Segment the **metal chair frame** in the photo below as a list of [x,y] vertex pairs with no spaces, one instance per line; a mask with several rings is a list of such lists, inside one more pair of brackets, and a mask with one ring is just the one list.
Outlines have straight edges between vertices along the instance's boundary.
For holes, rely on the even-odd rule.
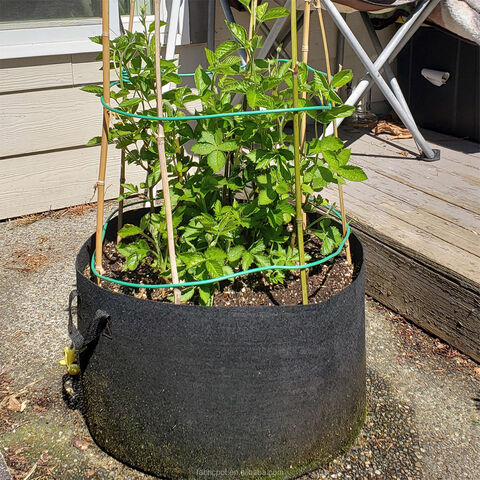
[[[418,160],[433,161],[439,160],[440,156],[439,150],[431,148],[419,130],[407,104],[390,64],[433,10],[440,0],[420,0],[411,14],[390,40],[386,46],[382,46],[367,12],[362,12],[362,18],[378,57],[373,61],[349,27],[344,15],[340,13],[331,0],[321,0],[322,5],[334,22],[342,36],[350,45],[355,54],[364,66],[367,72],[352,91],[345,103],[349,105],[355,106],[375,83],[393,109],[412,135],[419,150]],[[274,23],[263,43],[263,47],[258,54],[258,58],[266,58],[288,20],[287,18],[279,18]],[[227,0],[220,0],[225,15],[228,21],[234,21],[233,14]],[[329,124],[325,130],[325,135],[331,135],[333,131],[333,124]],[[284,7],[290,9],[290,0],[286,0]],[[338,125],[342,122],[343,117],[337,120]],[[383,69],[386,79],[381,75]],[[337,57],[342,54],[337,50]]]

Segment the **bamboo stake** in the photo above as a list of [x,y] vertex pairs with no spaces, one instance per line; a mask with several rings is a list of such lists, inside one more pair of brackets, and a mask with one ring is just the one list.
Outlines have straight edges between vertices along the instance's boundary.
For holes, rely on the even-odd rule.
[[[123,184],[126,182],[126,174],[125,149],[122,149],[121,154],[120,182],[119,190],[119,194],[123,196],[124,190]],[[124,202],[123,197],[119,202],[117,220],[117,233],[123,226],[123,218]],[[135,0],[131,0],[130,5],[128,31],[132,33],[133,27],[134,16],[135,6]],[[121,237],[117,234],[117,244],[121,242]]]
[[[101,142],[100,159],[98,178],[96,185],[97,193],[97,203],[95,265],[96,270],[101,274],[104,274],[103,263],[103,247],[102,236],[104,211],[105,181],[108,146],[108,135],[110,120],[110,112],[104,106],[103,113],[103,118]],[[106,104],[109,105],[110,101],[110,61],[109,28],[109,0],[102,0],[102,50],[103,72],[103,96]],[[97,284],[100,284],[100,280],[97,276]]]
[[[302,61],[306,64],[308,63],[309,45],[309,41],[311,4],[311,0],[305,0],[304,5],[304,20],[303,27],[302,50]],[[306,135],[307,117],[306,113],[303,113],[302,118],[300,141],[300,148],[303,153],[304,149]],[[307,217],[306,212],[303,212],[303,229],[305,229],[307,225]],[[302,92],[302,99],[307,99],[307,92]],[[302,203],[305,204],[306,198],[304,194],[302,194]]]
[[[320,0],[316,0],[315,7],[317,11],[319,20],[325,56],[327,74],[329,83],[331,83],[331,67],[326,33],[321,6]],[[345,236],[347,232],[346,215],[344,201],[343,188],[341,184],[338,184],[338,189],[340,208],[342,219],[342,225],[343,235]],[[352,263],[351,253],[349,239],[345,243],[346,256],[349,264]],[[335,119],[333,122],[334,134],[338,138],[338,128]]]
[[255,32],[256,19],[257,5],[257,0],[252,0],[251,11],[250,21],[249,26],[248,39],[250,40],[253,36]]
[[128,31],[131,32],[133,31],[133,26],[134,18],[135,6],[136,0],[131,0],[130,2],[129,21],[128,27]]
[[[172,215],[167,167],[166,163],[165,142],[165,137],[163,124],[160,120],[158,123],[158,134],[157,139],[158,149],[158,153],[161,169],[162,186],[165,210],[168,246],[172,277],[172,282],[176,284],[179,283],[176,261]],[[163,117],[163,105],[161,79],[160,50],[160,0],[155,0],[155,61],[156,83],[157,109],[157,117]],[[175,304],[179,304],[181,299],[181,294],[179,288],[174,288],[174,300]]]
[[[309,47],[309,41],[311,4],[311,0],[305,0],[304,11],[303,35],[302,44],[302,61],[306,64],[308,63]],[[303,151],[305,141],[306,131],[307,115],[303,114],[302,118],[301,133],[301,147]],[[302,92],[302,99],[307,99],[307,92]]]
[[[303,236],[303,208],[301,184],[300,162],[299,119],[299,113],[295,112],[293,117],[294,137],[294,157],[295,179],[296,214],[297,236],[300,264],[305,264],[304,239]],[[298,92],[297,35],[296,0],[291,0],[291,34],[292,56],[293,90],[293,107],[297,108],[299,103]],[[300,273],[301,277],[302,301],[304,305],[308,305],[308,289],[306,271],[304,268]]]

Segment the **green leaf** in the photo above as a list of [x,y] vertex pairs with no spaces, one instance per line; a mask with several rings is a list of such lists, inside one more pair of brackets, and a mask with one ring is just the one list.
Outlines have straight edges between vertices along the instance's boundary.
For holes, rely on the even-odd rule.
[[288,183],[284,181],[281,181],[275,185],[274,188],[276,192],[280,195],[287,194],[290,192],[290,187]]
[[289,201],[285,199],[277,203],[277,209],[283,213],[286,213],[291,215],[295,214],[295,207]]
[[[223,275],[232,275],[234,272],[232,268],[228,265],[224,265],[223,268]],[[233,281],[233,279],[230,280]]]
[[205,261],[205,259],[202,254],[194,252],[189,252],[185,253],[179,254],[179,257],[185,265],[187,269],[189,269],[198,265]]
[[335,107],[330,110],[330,113],[334,115],[337,118],[347,117],[352,115],[355,109],[355,107],[354,106],[346,105],[341,105]]
[[314,191],[310,185],[306,184],[302,184],[302,191],[306,194],[313,194],[314,192]]
[[143,233],[143,231],[140,227],[133,225],[129,224],[125,224],[118,232],[118,235],[122,238],[124,238],[136,235]]
[[227,254],[227,258],[229,262],[235,262],[239,260],[242,256],[243,252],[246,251],[244,247],[240,245],[236,245],[228,250]]
[[211,278],[214,278],[223,276],[223,265],[218,262],[219,261],[213,260],[207,260],[205,264],[207,269],[207,271]]
[[[151,22],[151,23],[148,28],[149,33],[152,33],[154,31],[155,27],[155,22]],[[160,21],[160,29],[163,26],[167,25],[167,23],[163,21]]]
[[93,93],[99,95],[103,95],[103,87],[102,87],[98,85],[88,85],[81,88],[81,90],[89,93]]
[[[190,300],[193,296],[195,292],[195,288],[194,287],[184,288],[181,294],[181,302],[185,303],[186,302]],[[173,295],[170,301],[173,301],[173,297],[174,299]]]
[[330,183],[334,182],[334,177],[331,171],[325,167],[324,166],[320,166],[319,165],[318,170],[322,178],[327,184]]
[[277,197],[277,193],[272,188],[268,186],[267,188],[263,189],[261,189],[259,193],[258,200],[259,205],[267,205],[273,202]]
[[348,162],[350,158],[351,153],[351,149],[344,149],[337,153],[337,158],[340,166],[345,166]]
[[339,246],[343,238],[342,235],[339,230],[336,226],[330,226],[330,231],[329,233],[333,238],[337,247]]
[[116,248],[119,253],[126,259],[123,271],[128,270],[135,270],[138,266],[140,262],[144,260],[147,256],[149,251],[149,247],[146,241],[142,239],[137,240],[137,241],[127,244],[120,243]]
[[329,135],[331,136],[323,137],[320,141],[320,151],[331,150],[331,151],[335,151],[343,147],[343,142],[337,137],[333,135]]
[[225,57],[231,54],[240,48],[237,42],[230,40],[226,41],[219,45],[215,51],[215,55],[217,60],[220,61]]
[[191,151],[199,155],[207,155],[216,150],[216,146],[210,143],[198,142],[191,147]]
[[245,251],[242,256],[242,270],[246,270],[250,267],[254,260],[254,258],[253,254],[248,251]]
[[217,247],[209,247],[205,252],[205,257],[209,260],[213,260],[221,262],[226,258],[227,254],[221,249]]
[[213,65],[217,62],[216,61],[215,53],[207,48],[205,48],[205,54],[209,65]]
[[257,100],[258,94],[256,89],[254,88],[249,87],[246,94],[247,100],[247,102],[250,107],[250,108],[255,109],[257,105]]
[[358,182],[366,180],[368,178],[364,171],[360,167],[347,165],[339,167],[337,173],[342,177],[347,180],[354,181]]
[[226,158],[223,152],[222,152],[218,150],[215,150],[208,154],[207,159],[208,164],[212,169],[215,173],[221,170],[224,166],[226,162]]
[[214,134],[208,131],[202,131],[200,141],[206,143],[208,143],[216,145],[216,140]]
[[339,167],[338,161],[335,153],[331,151],[327,150],[326,150],[322,152],[323,157],[326,161],[331,171],[336,172]]
[[120,103],[120,107],[125,108],[135,106],[141,103],[142,99],[137,97],[135,98],[130,98],[125,100]]
[[85,145],[90,146],[96,145],[101,143],[101,137],[99,136],[98,136],[91,138],[87,143],[87,144]]
[[247,41],[247,34],[244,28],[236,23],[226,21],[226,24],[228,28],[232,34],[235,39],[239,41],[239,43],[244,47]]
[[194,76],[195,84],[201,96],[202,94],[203,96],[204,91],[208,88],[211,82],[210,78],[209,77],[206,73],[201,65],[199,65],[195,71]]
[[314,86],[317,91],[319,91],[323,93],[329,91],[330,87],[328,81],[326,77],[323,73],[318,72],[314,72]]
[[331,84],[333,88],[339,88],[345,85],[351,81],[353,77],[353,75],[352,71],[347,69],[348,70],[342,70],[337,73],[333,76],[332,82]]
[[251,0],[237,0],[248,9],[249,7],[249,5]]
[[328,255],[333,251],[335,247],[335,243],[333,239],[329,237],[331,236],[326,235],[323,240],[321,250],[322,255],[326,256],[327,255]]
[[122,185],[124,188],[126,190],[133,193],[138,193],[138,187],[136,185],[132,184],[122,184]]
[[265,15],[263,17],[261,21],[264,22],[270,20],[287,16],[290,12],[286,9],[282,7],[276,7],[267,11]]
[[321,113],[319,117],[320,121],[324,123],[328,123],[337,118],[350,117],[353,113],[356,107],[344,104],[339,106],[333,107],[329,110],[325,110]]
[[212,290],[210,285],[203,285],[198,287],[199,295],[201,302],[205,305],[210,305],[212,301]]
[[252,244],[248,250],[251,253],[255,255],[256,254],[258,254],[264,251],[265,249],[265,244],[263,240],[261,239],[259,240],[258,240],[253,244]]
[[218,145],[223,142],[223,132],[221,129],[217,129],[215,132],[214,137],[213,135],[215,145],[219,146]]
[[257,13],[257,19],[259,22],[263,22],[263,18],[268,8],[268,3],[263,3],[260,5],[258,5],[256,15]]
[[271,265],[272,262],[270,260],[268,256],[260,254],[258,254],[254,256],[256,264],[261,267]]
[[329,101],[335,104],[342,104],[343,102],[341,98],[338,95],[333,89],[330,89],[328,93],[325,94]]
[[89,37],[90,41],[94,42],[93,43],[101,45],[102,43],[102,37],[100,36],[91,36],[93,37]]
[[233,141],[228,141],[218,145],[218,149],[221,151],[225,152],[234,151],[238,148],[238,146],[237,142]]

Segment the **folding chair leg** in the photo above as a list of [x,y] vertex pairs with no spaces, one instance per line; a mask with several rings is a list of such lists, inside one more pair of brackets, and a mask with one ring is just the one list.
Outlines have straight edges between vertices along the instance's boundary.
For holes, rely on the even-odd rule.
[[[344,58],[344,49],[345,39],[340,30],[337,28],[336,43],[335,65],[333,65],[332,71],[336,73],[339,71],[339,65],[343,66]],[[347,13],[342,13],[342,18],[346,21],[347,17]]]
[[208,10],[207,14],[208,16],[207,39],[207,48],[210,50],[215,50],[215,17],[216,19],[215,10],[215,0],[208,0]]
[[[374,65],[338,11],[330,0],[322,0],[323,5],[347,40],[359,59],[366,68],[368,73],[354,90],[346,103],[353,106],[360,99],[374,81],[385,97],[414,137],[422,152],[424,160],[433,161],[439,159],[439,151],[432,150],[423,137],[415,123],[408,115],[381,75],[379,71],[392,56],[397,54],[437,4],[440,0],[423,0],[407,22],[400,28],[383,51],[378,57]],[[327,129],[326,134],[332,131],[331,125]]]
[[[384,66],[384,72],[386,76],[391,88],[397,99],[401,104],[406,114],[414,121],[413,115],[412,115],[406,100],[401,89],[397,79],[394,74],[390,65],[388,61]],[[380,55],[383,49],[377,34],[374,28],[370,18],[367,12],[360,12],[364,23],[373,45],[378,55]]]

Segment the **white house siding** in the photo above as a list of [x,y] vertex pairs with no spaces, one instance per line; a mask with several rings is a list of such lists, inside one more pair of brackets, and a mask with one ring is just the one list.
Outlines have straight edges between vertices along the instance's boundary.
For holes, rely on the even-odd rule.
[[[95,200],[93,187],[98,176],[99,147],[85,147],[86,143],[90,138],[101,134],[102,110],[98,97],[80,90],[80,86],[101,81],[100,62],[95,61],[96,53],[6,60],[0,61],[0,179],[2,186],[0,190],[0,219],[9,218],[66,207]],[[106,182],[106,198],[114,198],[118,195],[119,151],[112,145],[109,149]],[[186,45],[176,47],[182,71],[193,71],[202,57],[204,45]],[[132,182],[140,181],[144,174],[131,167],[127,168],[127,179]]]
[[[102,107],[96,96],[81,91],[80,86],[101,81],[100,63],[95,61],[96,53],[5,60],[0,60],[0,179],[2,187],[0,191],[0,219],[9,218],[94,201],[94,187],[98,172],[99,147],[85,147],[86,142],[92,137],[101,134]],[[203,44],[177,46],[182,72],[192,72],[200,62],[204,62]],[[118,195],[119,151],[110,145],[106,181],[106,198],[114,198]],[[312,15],[311,23],[310,66],[321,69],[325,68],[323,52],[316,15]],[[350,14],[347,20],[370,54],[373,50],[358,14]],[[345,51],[344,68],[353,68],[356,79],[360,79],[365,70],[346,44]],[[216,40],[217,44],[230,37],[225,25],[222,11],[217,1],[216,28]],[[336,33],[332,23],[325,13],[331,57],[334,58]],[[374,110],[382,110],[386,104],[378,90],[374,89],[372,99]],[[127,173],[129,181],[134,182],[140,179],[144,173],[128,168]],[[235,12],[236,20],[247,26],[247,14]],[[393,28],[382,31],[383,41],[391,37]]]

